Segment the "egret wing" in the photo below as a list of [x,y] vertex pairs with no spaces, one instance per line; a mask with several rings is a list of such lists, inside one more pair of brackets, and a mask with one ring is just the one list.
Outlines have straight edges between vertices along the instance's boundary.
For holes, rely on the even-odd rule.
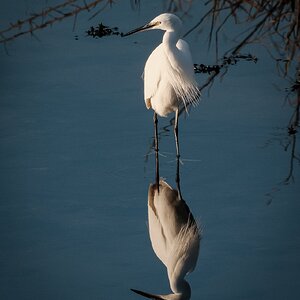
[[161,80],[162,70],[162,65],[163,59],[161,58],[165,55],[163,51],[162,44],[160,44],[151,54],[148,59],[145,65],[144,72],[144,97],[146,104],[147,108],[149,108],[147,105],[147,101],[153,97],[156,93],[158,89]]
[[198,257],[200,244],[201,232],[198,227],[196,223],[190,219],[181,229],[176,239],[173,244],[173,247],[169,254],[168,258],[168,275],[170,280],[177,278],[183,278],[187,274],[193,271],[196,265]]
[[200,96],[200,91],[197,83],[195,79],[193,67],[193,63],[191,55],[188,44],[184,40],[179,40],[176,45],[176,49],[169,49],[165,52],[169,63],[168,65],[169,67],[167,70],[169,83],[171,84],[178,98],[182,100],[185,107],[186,107],[190,104],[196,105]]
[[185,70],[183,71],[191,77],[191,78],[195,78],[194,77],[193,60],[192,57],[188,43],[181,39],[177,42],[176,46],[180,51],[183,54],[180,56],[181,64],[181,68]]
[[156,185],[152,184],[149,186],[148,195],[148,219],[150,239],[151,241],[152,247],[154,251],[157,256],[166,266],[167,267],[166,263],[168,255],[167,254],[167,250],[166,239],[162,225],[158,217],[158,212],[155,206],[155,197],[158,197]]

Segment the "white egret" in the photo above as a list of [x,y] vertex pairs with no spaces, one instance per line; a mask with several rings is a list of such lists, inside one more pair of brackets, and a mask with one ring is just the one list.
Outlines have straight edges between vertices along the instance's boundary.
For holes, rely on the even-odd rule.
[[160,187],[159,192],[156,184],[151,184],[148,193],[148,218],[150,239],[154,251],[157,256],[167,268],[170,287],[174,294],[166,295],[156,295],[132,289],[135,292],[143,296],[151,299],[180,300],[188,300],[191,296],[191,288],[187,281],[184,279],[185,275],[193,271],[197,262],[199,252],[201,231],[198,227],[185,201],[179,198],[177,190],[175,190],[164,181],[160,180]]
[[[147,24],[123,35],[127,36],[137,32],[153,29],[159,29],[165,31],[162,42],[150,55],[145,65],[144,72],[144,96],[146,107],[154,109],[155,139],[155,149],[158,162],[158,151],[157,114],[165,118],[170,112],[175,112],[174,132],[175,136],[177,161],[179,160],[178,123],[179,109],[184,106],[186,109],[189,104],[197,105],[200,94],[200,91],[194,76],[193,62],[188,43],[180,38],[182,26],[182,21],[175,15],[168,13],[163,13],[155,18]],[[159,174],[155,181],[158,185],[159,178]]]

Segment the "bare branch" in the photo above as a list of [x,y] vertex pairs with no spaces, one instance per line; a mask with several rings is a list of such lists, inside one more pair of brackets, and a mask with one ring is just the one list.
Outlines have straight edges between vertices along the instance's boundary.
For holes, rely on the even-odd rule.
[[[97,6],[105,0],[97,0],[89,2],[85,1],[71,0],[67,0],[53,7],[49,7],[45,9],[38,13],[36,13],[29,18],[12,23],[9,27],[5,29],[0,31],[0,43],[6,43],[15,39],[23,35],[30,34],[35,37],[34,32],[42,29],[52,25],[65,19],[72,16],[75,16],[73,30],[75,25],[78,13],[85,11],[89,11]],[[110,4],[111,4],[111,0],[106,0],[103,8]],[[81,2],[81,4],[75,4],[75,2]]]

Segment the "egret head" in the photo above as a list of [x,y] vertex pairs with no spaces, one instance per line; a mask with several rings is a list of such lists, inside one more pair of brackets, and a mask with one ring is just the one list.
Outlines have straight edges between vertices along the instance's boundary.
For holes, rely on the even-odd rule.
[[166,31],[175,31],[179,33],[181,29],[182,25],[182,22],[176,15],[168,13],[164,13],[156,17],[151,21],[145,25],[131,31],[125,34],[123,34],[123,36],[127,36],[137,32],[149,30],[154,29],[158,29]]

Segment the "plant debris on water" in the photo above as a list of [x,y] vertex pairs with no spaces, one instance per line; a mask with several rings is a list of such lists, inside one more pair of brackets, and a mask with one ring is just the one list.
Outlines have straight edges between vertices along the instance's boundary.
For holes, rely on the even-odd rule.
[[257,57],[250,54],[245,55],[243,54],[233,54],[229,56],[224,56],[221,64],[211,65],[198,64],[194,64],[194,72],[197,73],[207,73],[209,74],[213,73],[218,74],[222,68],[226,68],[230,65],[234,65],[238,62],[242,60],[247,61],[251,61],[255,63],[256,63],[258,59]]
[[86,32],[88,37],[89,36],[90,36],[94,38],[101,38],[105,36],[117,35],[121,35],[122,33],[118,31],[118,27],[114,27],[112,28],[105,25],[101,22],[100,24],[95,27],[91,26]]

